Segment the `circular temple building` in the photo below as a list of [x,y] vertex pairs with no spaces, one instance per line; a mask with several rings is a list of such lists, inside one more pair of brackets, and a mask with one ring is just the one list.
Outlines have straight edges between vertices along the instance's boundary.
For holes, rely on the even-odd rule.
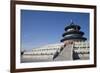
[[72,22],[71,21],[70,25],[69,25],[65,27],[65,31],[62,36],[64,37],[61,39],[61,43],[62,42],[69,40],[82,41],[88,40],[84,37],[83,38],[84,32],[80,31],[81,27],[80,26],[75,24]]

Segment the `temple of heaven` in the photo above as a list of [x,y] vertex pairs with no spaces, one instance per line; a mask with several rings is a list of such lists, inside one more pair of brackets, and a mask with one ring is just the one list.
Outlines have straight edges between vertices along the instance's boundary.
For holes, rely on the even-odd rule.
[[84,32],[80,31],[81,27],[80,26],[73,23],[73,21],[70,23],[71,24],[65,27],[65,31],[62,36],[64,37],[61,39],[61,43],[62,42],[69,40],[73,40],[82,41],[88,40],[84,37],[83,38]]

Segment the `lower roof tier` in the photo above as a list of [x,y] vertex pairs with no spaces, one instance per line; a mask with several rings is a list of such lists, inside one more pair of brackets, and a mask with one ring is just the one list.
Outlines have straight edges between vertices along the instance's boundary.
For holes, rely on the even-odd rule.
[[84,37],[67,37],[62,39],[61,38],[61,42],[63,42],[67,40],[82,40],[83,41],[88,40]]

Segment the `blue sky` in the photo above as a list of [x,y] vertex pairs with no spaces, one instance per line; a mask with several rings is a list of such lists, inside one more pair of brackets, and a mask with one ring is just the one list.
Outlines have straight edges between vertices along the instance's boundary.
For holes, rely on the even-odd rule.
[[89,13],[84,13],[68,12],[64,12],[48,11],[44,11],[28,10],[21,10],[21,48],[27,50],[34,49],[32,48],[42,46],[48,44],[59,43],[62,38],[62,34],[64,33],[64,29],[66,25],[67,27],[70,23],[72,19],[74,23],[80,25],[81,27],[81,32],[82,30],[85,34],[84,37],[86,37],[89,41]]

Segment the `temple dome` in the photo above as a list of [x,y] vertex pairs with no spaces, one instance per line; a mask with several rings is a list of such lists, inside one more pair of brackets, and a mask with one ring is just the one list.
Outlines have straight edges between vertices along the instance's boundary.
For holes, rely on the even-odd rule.
[[81,27],[78,25],[74,24],[74,22],[71,22],[70,25],[66,26],[65,28],[65,32],[62,34],[63,38],[62,37],[61,42],[63,42],[67,40],[79,40],[83,41],[87,40],[84,36],[83,38],[84,32],[80,31]]

